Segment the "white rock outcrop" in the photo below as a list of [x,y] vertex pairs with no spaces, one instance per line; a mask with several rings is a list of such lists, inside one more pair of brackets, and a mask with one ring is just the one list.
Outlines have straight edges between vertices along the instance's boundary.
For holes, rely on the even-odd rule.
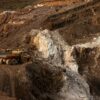
[[78,66],[73,56],[73,48],[68,45],[62,38],[61,36],[60,36],[58,31],[54,31],[44,30],[43,31],[39,30],[32,30],[30,33],[31,37],[31,41],[32,45],[35,45],[37,49],[41,54],[42,58],[49,59],[49,61],[53,62],[53,64],[59,66],[63,66],[61,65],[68,67],[72,70],[76,72],[77,72],[78,68]]

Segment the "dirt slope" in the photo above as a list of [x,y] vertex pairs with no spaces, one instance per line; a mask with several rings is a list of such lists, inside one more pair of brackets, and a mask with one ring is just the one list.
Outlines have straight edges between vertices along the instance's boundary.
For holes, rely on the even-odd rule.
[[[19,100],[19,99],[24,100],[81,100],[89,100],[91,99],[96,100],[100,100],[100,89],[98,88],[100,83],[99,65],[99,45],[96,45],[96,43],[100,44],[99,42],[93,43],[93,41],[97,39],[99,41],[98,38],[100,35],[100,0],[95,0],[92,2],[88,2],[88,0],[83,1],[77,0],[68,0],[62,1],[58,0],[52,1],[39,1],[39,4],[25,7],[25,8],[13,11],[4,11],[0,12],[0,48],[25,48],[33,51],[34,52],[29,51],[33,59],[33,63],[29,64],[17,65],[13,66],[9,65],[0,65],[0,94],[1,100],[5,99],[6,97],[9,99],[14,97]],[[33,41],[31,45],[29,36],[29,41],[26,41],[26,37],[30,35],[34,29],[38,29],[40,31],[34,35],[32,39]],[[53,31],[47,31],[47,34],[45,34],[45,30],[41,31],[44,29],[48,29]],[[56,36],[56,30],[60,34]],[[36,58],[38,54],[40,59],[36,59]],[[89,42],[89,47],[85,43]],[[60,35],[63,38],[60,41]],[[91,44],[94,44],[91,49]],[[1,3],[7,1],[0,1]],[[23,7],[24,3],[20,6]],[[86,46],[80,46],[84,44]],[[9,8],[9,4],[7,2],[8,6]],[[11,1],[14,3],[16,2]]]
[[[67,6],[53,6],[52,8],[47,6],[39,7],[38,6],[34,8],[33,6],[31,7],[26,8],[19,11],[13,12],[15,11],[9,12],[5,11],[0,14],[0,25],[1,23],[0,30],[0,48],[9,47],[19,47],[23,42],[25,35],[29,33],[31,29],[43,29],[60,30],[61,35],[62,35],[67,42],[72,45],[80,42],[85,42],[89,39],[92,39],[92,37],[97,36],[100,31],[100,27],[99,29],[100,23],[99,21],[100,17],[100,6],[99,1],[95,1],[98,3],[93,3],[93,7],[91,9],[91,2],[90,4],[90,8],[84,9],[83,10],[78,12],[77,11],[72,10],[74,9]],[[67,12],[67,9],[73,9],[69,12]],[[73,13],[77,12],[76,14]],[[80,8],[80,3],[79,6]],[[94,10],[93,8],[94,6]],[[57,14],[57,18],[56,16]],[[76,6],[77,8],[77,5]],[[53,16],[55,17],[52,17]]]
[[[82,2],[82,0],[62,0],[64,1],[60,0],[1,0],[0,3],[0,9],[11,9],[9,10],[13,9],[17,9],[25,7],[25,6],[35,4],[40,3],[51,6],[54,5],[60,5],[65,4],[63,5],[67,4],[67,5],[78,2]],[[3,5],[2,6],[2,4],[3,4]]]
[[[90,97],[89,88],[87,84],[80,76],[80,75],[74,72],[67,69],[63,69],[57,66],[53,66],[50,64],[42,60],[36,60],[32,63],[34,64],[28,64],[21,66],[1,66],[0,64],[0,72],[3,72],[1,73],[0,74],[0,90],[6,93],[7,93],[7,95],[11,97],[15,97],[19,100],[19,99],[24,100],[49,100],[47,99],[54,100],[60,100],[62,99],[67,100],[65,99],[73,100],[74,97],[74,100],[80,100],[81,98],[85,98],[81,100],[89,100]],[[2,100],[9,100],[11,99],[6,99],[2,97]],[[80,86],[78,85],[79,83],[80,85]],[[71,87],[70,88],[70,89],[67,88]],[[13,80],[12,78],[13,76]],[[12,98],[11,100],[13,100]],[[5,79],[6,78],[8,79]],[[14,83],[16,84],[13,84]]]
[[17,9],[22,8],[33,3],[33,4],[39,1],[40,0],[1,0],[0,3],[0,9],[4,10],[5,8],[5,10],[9,9],[9,10],[13,9]]

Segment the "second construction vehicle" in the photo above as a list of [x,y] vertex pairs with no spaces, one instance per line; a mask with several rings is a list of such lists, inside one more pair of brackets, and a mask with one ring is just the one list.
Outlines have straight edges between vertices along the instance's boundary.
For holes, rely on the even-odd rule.
[[30,61],[30,57],[27,52],[26,52],[22,50],[16,49],[18,50],[12,50],[8,49],[4,50],[6,49],[1,49],[0,52],[0,64],[4,64],[13,65],[24,63]]

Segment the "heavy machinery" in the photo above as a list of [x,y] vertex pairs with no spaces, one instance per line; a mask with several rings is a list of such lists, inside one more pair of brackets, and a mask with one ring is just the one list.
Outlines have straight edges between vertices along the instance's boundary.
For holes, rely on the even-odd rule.
[[16,50],[7,49],[5,50],[6,49],[1,49],[0,52],[0,64],[4,64],[13,65],[24,63],[30,61],[30,56],[26,51],[18,49]]

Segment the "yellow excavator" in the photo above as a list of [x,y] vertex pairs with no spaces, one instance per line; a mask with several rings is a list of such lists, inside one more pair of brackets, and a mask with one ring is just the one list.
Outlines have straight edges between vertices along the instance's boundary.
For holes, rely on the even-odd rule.
[[0,49],[0,64],[14,65],[15,65],[23,63],[30,61],[30,56],[26,51],[18,49],[14,50],[10,49]]

